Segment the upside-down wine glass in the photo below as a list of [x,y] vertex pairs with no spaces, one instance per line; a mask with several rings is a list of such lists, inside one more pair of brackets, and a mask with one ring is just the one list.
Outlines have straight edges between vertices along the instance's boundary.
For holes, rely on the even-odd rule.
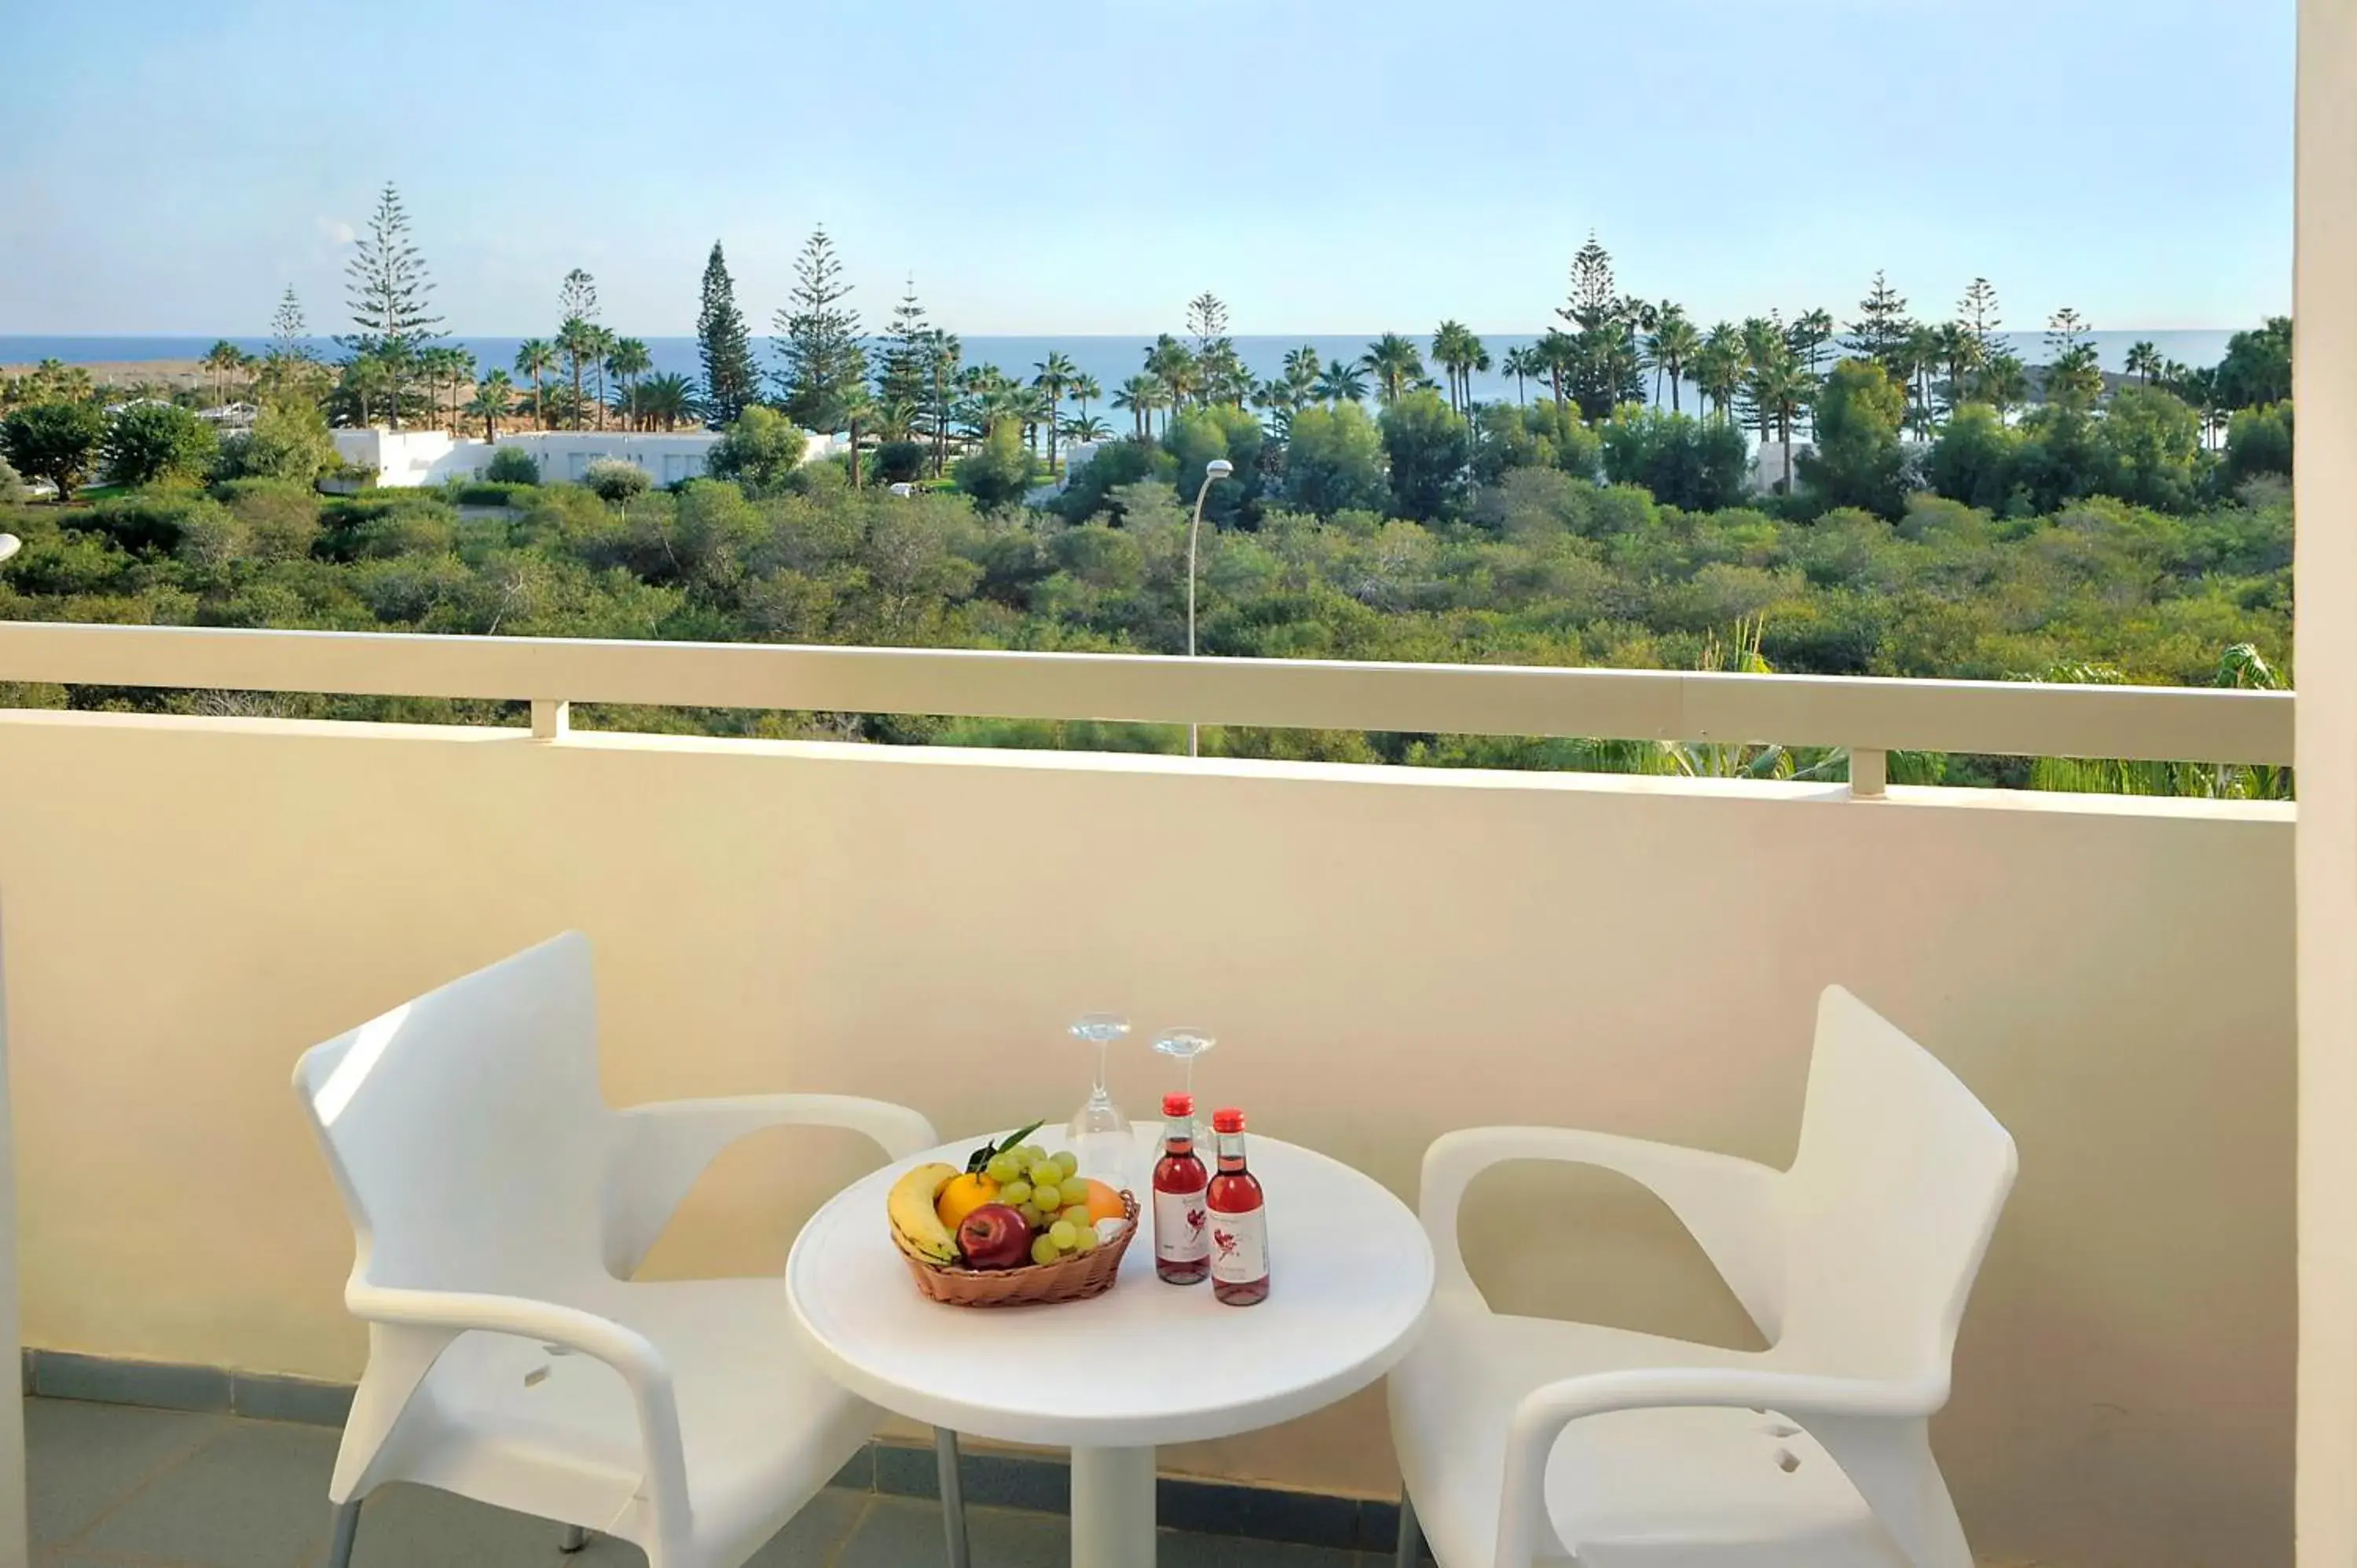
[[1132,1123],[1109,1094],[1107,1084],[1107,1047],[1131,1032],[1129,1020],[1115,1014],[1085,1013],[1069,1026],[1073,1037],[1096,1046],[1095,1075],[1090,1095],[1066,1125],[1068,1142],[1082,1163],[1082,1175],[1094,1176],[1119,1190],[1132,1190],[1136,1155]]
[[1216,1041],[1211,1034],[1200,1027],[1182,1026],[1164,1030],[1153,1042],[1153,1049],[1160,1054],[1179,1060],[1183,1065],[1183,1085],[1185,1092],[1192,1099],[1192,1068],[1196,1058],[1214,1047]]

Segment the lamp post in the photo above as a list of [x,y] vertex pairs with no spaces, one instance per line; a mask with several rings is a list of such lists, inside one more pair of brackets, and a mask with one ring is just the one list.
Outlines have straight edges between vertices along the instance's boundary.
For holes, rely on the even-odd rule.
[[[16,1188],[8,1072],[5,962],[0,962],[0,1342],[9,1369],[0,1382],[0,1566],[19,1568],[29,1561],[21,1387],[21,1328],[16,1263]],[[0,532],[0,562],[5,562],[22,548],[19,538]]]
[[[1191,660],[1197,652],[1196,610],[1198,543],[1204,508],[1209,490],[1213,483],[1232,474],[1234,466],[1225,458],[1218,458],[1209,462],[1195,501],[1189,536],[1187,596],[1187,653]],[[1189,757],[1199,757],[1199,725],[1189,722]]]

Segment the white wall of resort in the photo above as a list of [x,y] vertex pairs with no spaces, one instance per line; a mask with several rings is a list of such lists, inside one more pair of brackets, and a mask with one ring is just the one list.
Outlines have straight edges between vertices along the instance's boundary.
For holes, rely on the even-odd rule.
[[[502,436],[496,445],[434,430],[395,432],[370,427],[333,431],[338,456],[348,465],[376,469],[379,488],[404,488],[439,484],[480,475],[499,447],[514,447],[534,457],[544,482],[580,480],[593,461],[618,460],[640,466],[658,487],[701,476],[718,435],[713,432],[643,433],[582,431],[533,432]],[[843,435],[809,435],[804,461],[816,461],[847,449]]]
[[2350,517],[2357,499],[2357,2],[2301,0],[2298,12],[2295,305],[2298,345],[2295,361],[2298,626],[2299,1166],[2298,1183],[2299,1331],[2298,1451],[2298,1559],[2302,1568],[2349,1568],[2357,1563],[2357,534]]
[[[844,1090],[912,1102],[952,1136],[1065,1115],[1082,1095],[1087,1064],[1061,1029],[1088,1007],[1215,1028],[1205,1091],[1412,1196],[1428,1140],[1456,1125],[1542,1121],[1674,1140],[1781,1162],[1792,1155],[1817,990],[1845,982],[1950,1062],[2019,1139],[2022,1175],[1968,1315],[1937,1448],[1985,1559],[2163,1568],[2283,1565],[2290,1558],[2294,1339],[2292,837],[2288,806],[1895,789],[1880,803],[1817,787],[582,735],[537,744],[520,732],[22,712],[0,714],[11,806],[1,840],[21,1163],[25,1339],[33,1346],[350,1380],[366,1344],[339,1303],[351,1238],[287,1089],[300,1050],[407,997],[564,928],[587,930],[596,947],[613,1101],[786,1089]],[[1736,1306],[1660,1206],[1599,1176],[1516,1167],[1475,1189],[1467,1225],[1477,1275],[1498,1305],[1750,1343]],[[787,1133],[724,1159],[657,1252],[660,1271],[775,1272],[801,1215],[861,1166],[856,1142]],[[1381,1495],[1396,1485],[1380,1398],[1372,1393],[1275,1432],[1167,1453],[1174,1469]],[[1167,1083],[1161,1060],[1135,1048],[1115,1062],[1116,1095],[1143,1112]]]

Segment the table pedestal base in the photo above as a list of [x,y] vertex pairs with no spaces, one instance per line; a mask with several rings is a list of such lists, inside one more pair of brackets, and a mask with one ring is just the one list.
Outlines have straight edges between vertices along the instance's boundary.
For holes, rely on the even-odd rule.
[[1071,1561],[1074,1568],[1154,1568],[1157,1554],[1156,1537],[1157,1510],[1155,1450],[1150,1447],[1131,1448],[1075,1448],[1071,1455]]

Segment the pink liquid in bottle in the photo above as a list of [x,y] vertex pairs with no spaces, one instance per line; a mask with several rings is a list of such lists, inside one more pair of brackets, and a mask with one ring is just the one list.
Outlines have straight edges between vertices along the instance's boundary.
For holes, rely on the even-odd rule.
[[1244,1117],[1239,1109],[1223,1109],[1214,1112],[1213,1124],[1217,1144],[1217,1172],[1207,1186],[1206,1199],[1210,1215],[1211,1270],[1214,1294],[1222,1304],[1243,1306],[1263,1301],[1269,1293],[1270,1278],[1264,1189],[1248,1167],[1244,1149]]
[[1200,1283],[1210,1273],[1211,1247],[1205,1200],[1209,1174],[1193,1146],[1193,1102],[1189,1095],[1175,1093],[1165,1096],[1162,1108],[1166,1124],[1164,1151],[1152,1174],[1157,1272],[1164,1282],[1178,1284]]

